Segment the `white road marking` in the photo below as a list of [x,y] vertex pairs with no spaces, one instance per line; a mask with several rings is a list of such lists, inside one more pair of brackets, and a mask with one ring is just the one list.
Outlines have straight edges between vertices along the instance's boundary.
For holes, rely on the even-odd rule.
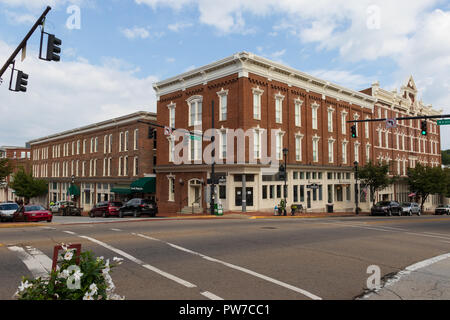
[[121,229],[117,229],[114,228],[110,229],[110,230],[118,232],[119,232],[123,231]]
[[207,291],[203,292],[201,292],[201,296],[202,295],[210,299],[211,300],[224,300],[224,299]]
[[64,231],[64,232],[72,235],[77,235],[73,232],[69,231]]
[[[184,280],[180,278],[163,271],[155,267],[145,263],[141,260],[136,258],[125,252],[96,239],[86,236],[78,235],[78,237],[88,240],[106,248],[112,251],[145,268],[159,274],[164,277],[165,277],[182,285],[189,288],[197,287],[196,285]],[[70,232],[64,231],[68,233]]]
[[450,253],[449,253],[438,256],[419,262],[407,267],[403,270],[398,273],[392,278],[387,281],[381,288],[375,290],[375,292],[372,292],[362,297],[362,299],[366,299],[373,295],[374,294],[387,287],[391,286],[401,280],[401,278],[407,275],[411,274],[411,273],[424,268],[440,261],[450,258]]
[[321,300],[323,299],[307,291],[275,279],[261,274],[253,271],[246,268],[231,264],[202,254],[161,240],[146,236],[141,234],[132,234],[149,240],[158,241],[166,244],[176,249],[195,255],[199,256],[206,260],[224,265],[228,267],[251,275],[291,290],[297,292],[310,298],[314,300]]
[[40,278],[38,277],[44,278],[48,277],[49,271],[51,270],[52,260],[51,260],[41,252],[39,250],[29,247],[30,254],[21,247],[11,246],[7,248],[11,251],[15,252],[22,261],[26,266],[35,278]]

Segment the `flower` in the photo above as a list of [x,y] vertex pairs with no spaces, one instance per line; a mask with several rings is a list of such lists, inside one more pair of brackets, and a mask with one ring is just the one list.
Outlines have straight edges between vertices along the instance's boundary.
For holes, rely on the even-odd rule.
[[90,291],[92,295],[98,294],[97,293],[97,289],[98,291],[97,285],[94,283],[92,283],[89,288]]
[[28,281],[27,279],[24,283],[22,280],[20,287],[19,285],[19,292],[21,292],[33,286],[32,285],[32,284],[28,282]]
[[110,294],[112,295],[108,295],[107,298],[109,300],[123,300],[126,298],[124,297],[119,296],[121,295],[115,294]]
[[73,258],[73,252],[71,251],[67,251],[64,256],[64,260],[69,261]]
[[67,251],[68,249],[68,245],[67,245],[63,243],[61,243],[61,246],[64,251]]
[[93,295],[91,292],[86,292],[83,298],[83,300],[94,300]]
[[74,275],[72,275],[75,280],[76,281],[80,280],[83,275],[80,270],[76,270],[73,274]]
[[114,262],[120,265],[120,263],[121,265],[124,259],[122,258],[114,257],[113,260]]
[[103,261],[104,259],[104,258],[102,255],[101,257],[97,257],[96,261],[99,262]]
[[70,275],[68,270],[66,269],[64,270],[58,274],[58,277],[61,278],[67,279]]

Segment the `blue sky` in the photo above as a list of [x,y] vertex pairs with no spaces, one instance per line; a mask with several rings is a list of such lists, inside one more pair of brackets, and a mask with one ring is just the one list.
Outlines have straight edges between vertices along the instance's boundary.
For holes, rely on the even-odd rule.
[[[4,82],[0,87],[0,145],[21,145],[32,139],[140,110],[155,111],[156,103],[152,83],[209,63],[241,51],[249,51],[327,80],[358,90],[369,87],[374,81],[380,81],[381,87],[389,89],[400,88],[412,74],[425,103],[450,114],[450,81],[448,76],[450,69],[450,2],[437,0],[395,1],[380,0],[312,1],[303,0],[255,1],[231,0],[223,2],[204,0],[0,0],[0,63],[4,62],[48,3],[53,7],[47,18],[46,31],[55,34],[63,40],[62,60],[59,64],[37,60],[39,37],[38,31],[29,42],[27,59],[17,67],[30,74],[28,91],[25,95],[7,91],[8,73],[3,76]],[[80,9],[81,29],[67,29],[66,22],[70,15],[66,9],[74,4]],[[443,148],[450,148],[450,141],[442,138]]]

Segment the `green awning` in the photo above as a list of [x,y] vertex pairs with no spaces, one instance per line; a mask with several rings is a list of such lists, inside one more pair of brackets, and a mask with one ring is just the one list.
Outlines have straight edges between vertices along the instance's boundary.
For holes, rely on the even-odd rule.
[[70,185],[70,188],[69,186],[67,194],[70,195],[76,196],[80,196],[80,190],[78,186],[74,185]]
[[131,191],[137,193],[148,193],[153,194],[151,193],[156,193],[156,178],[154,177],[145,177],[137,180],[132,183],[130,187]]
[[128,195],[132,193],[131,189],[129,188],[131,187],[116,187],[111,189],[111,192],[118,194],[124,194]]

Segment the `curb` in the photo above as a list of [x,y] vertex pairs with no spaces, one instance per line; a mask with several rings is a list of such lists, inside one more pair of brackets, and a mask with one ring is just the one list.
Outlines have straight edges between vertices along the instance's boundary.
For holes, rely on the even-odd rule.
[[31,223],[27,224],[0,224],[0,229],[3,228],[12,228],[29,227],[34,227],[45,226],[52,225],[49,223],[44,224],[34,223]]

